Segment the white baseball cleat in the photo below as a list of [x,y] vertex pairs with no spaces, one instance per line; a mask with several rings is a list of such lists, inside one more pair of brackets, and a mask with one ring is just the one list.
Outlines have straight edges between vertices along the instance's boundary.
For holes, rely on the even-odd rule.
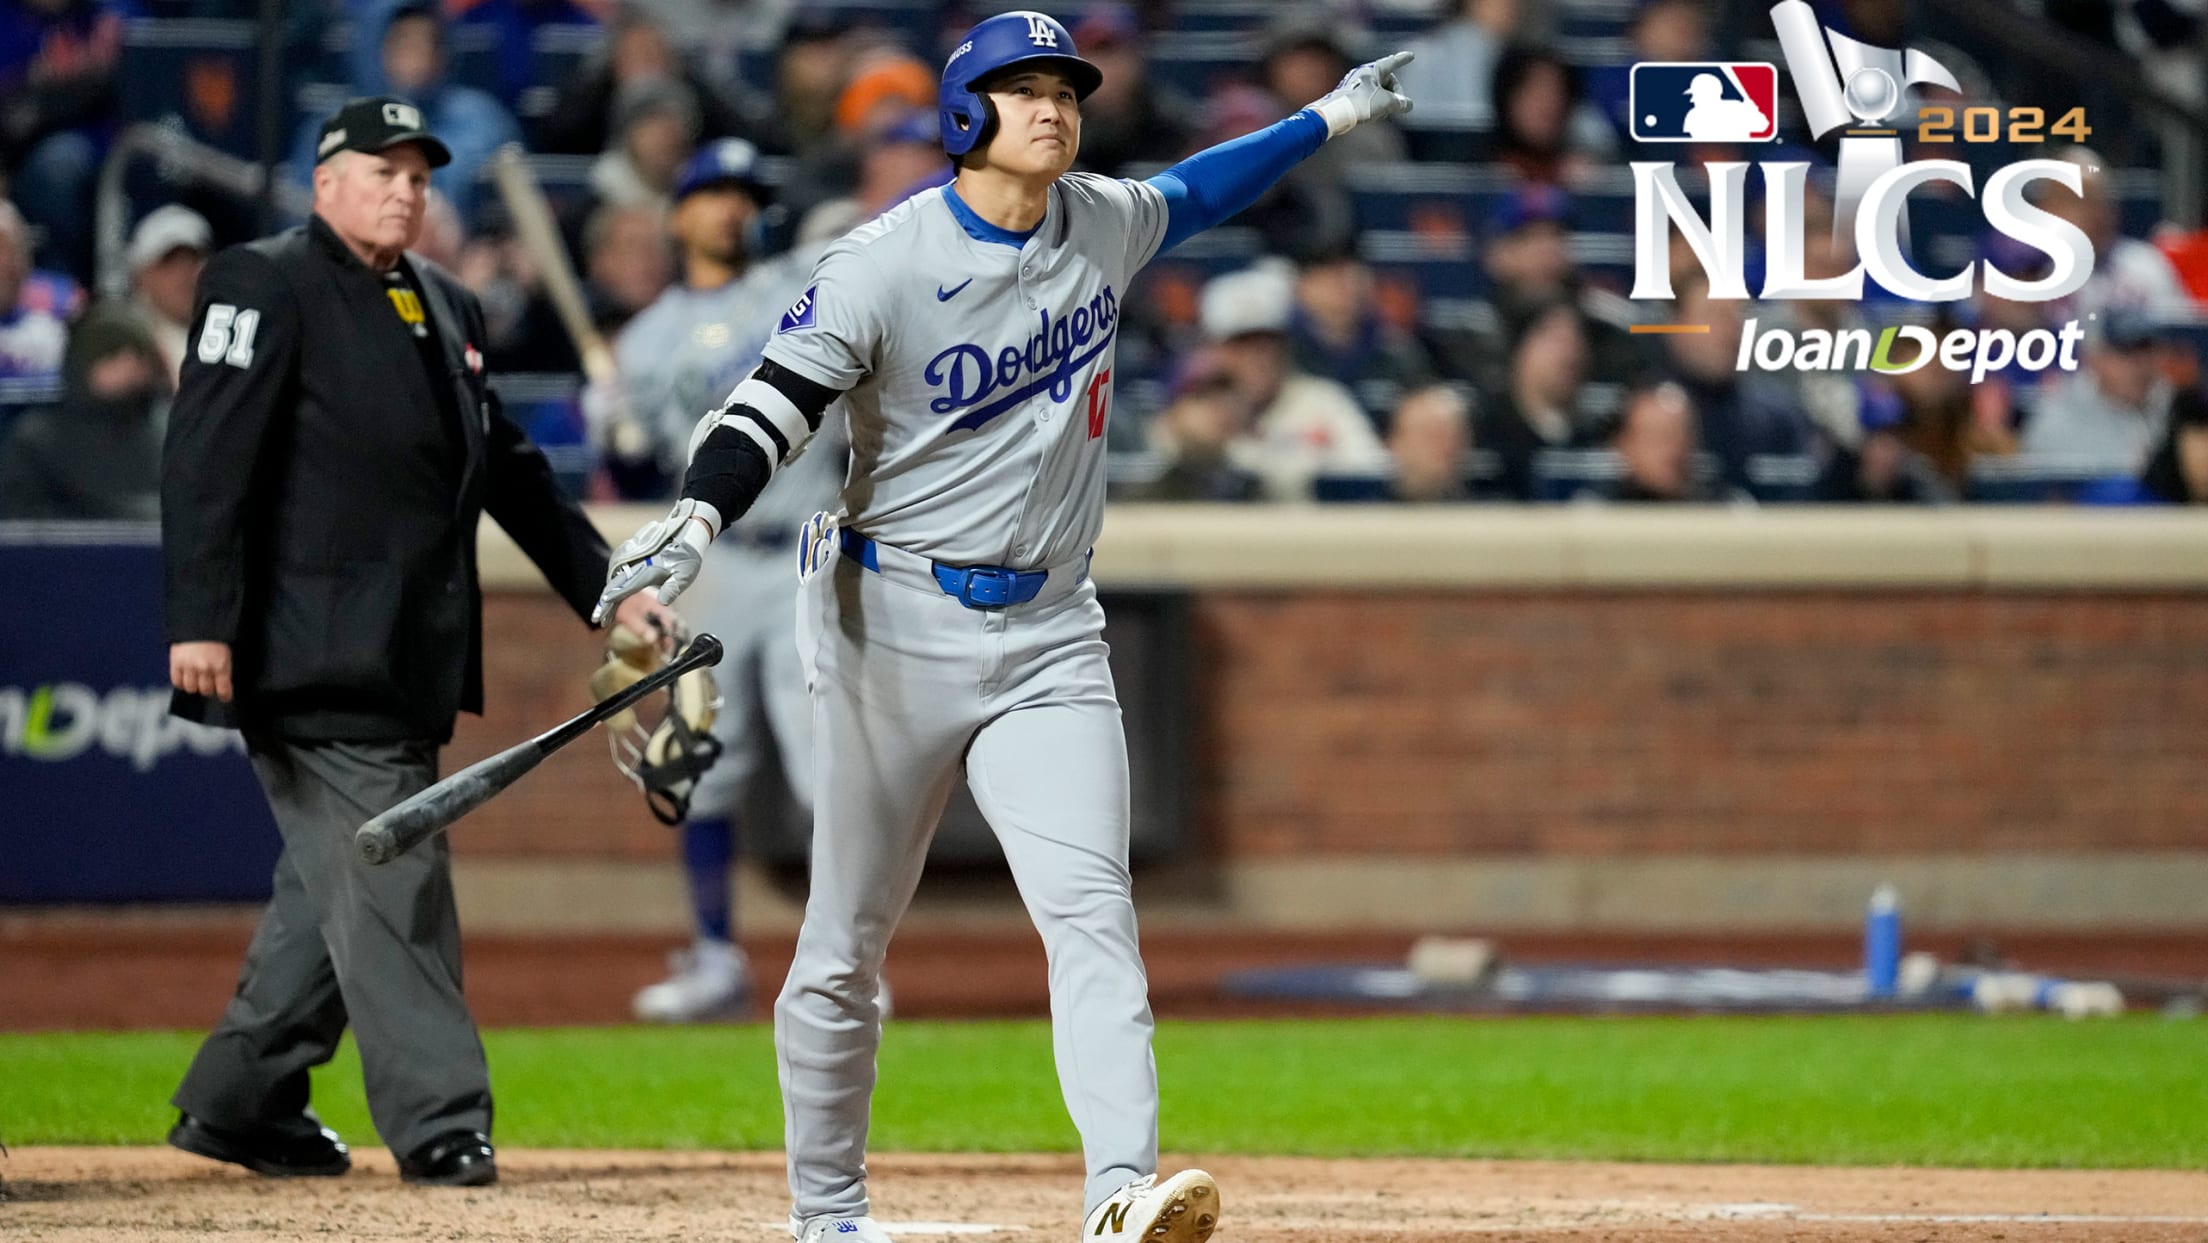
[[802,1225],[792,1215],[789,1225],[792,1236],[799,1243],[892,1243],[887,1233],[869,1216],[850,1218],[817,1218]]
[[690,1022],[740,1014],[749,999],[751,987],[747,961],[742,951],[728,942],[701,940],[692,947],[670,954],[671,977],[637,992],[632,1009],[638,1019],[655,1022]]
[[1219,1219],[1221,1200],[1218,1184],[1207,1172],[1192,1169],[1184,1171],[1160,1183],[1154,1174],[1126,1185],[1089,1214],[1082,1229],[1082,1243],[1093,1243],[1097,1240],[1131,1243],[1203,1243],[1211,1238]]

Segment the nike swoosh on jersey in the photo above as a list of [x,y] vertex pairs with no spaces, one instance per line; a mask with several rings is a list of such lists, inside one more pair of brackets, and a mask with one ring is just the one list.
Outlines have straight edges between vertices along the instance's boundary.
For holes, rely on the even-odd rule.
[[939,285],[937,295],[939,302],[947,301],[954,297],[971,283],[973,278],[969,277],[966,281],[962,282],[958,285],[947,290]]

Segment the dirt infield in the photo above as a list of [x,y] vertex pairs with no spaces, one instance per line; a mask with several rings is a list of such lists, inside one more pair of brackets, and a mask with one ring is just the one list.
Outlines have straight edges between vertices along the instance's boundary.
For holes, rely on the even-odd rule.
[[[1225,1215],[1217,1240],[1380,1243],[1713,1241],[2047,1243],[2086,1239],[2149,1243],[2208,1239],[2208,1174],[2155,1172],[2027,1172],[1197,1157],[1222,1180]],[[783,1239],[784,1187],[779,1154],[507,1152],[500,1187],[476,1190],[423,1190],[397,1183],[388,1155],[372,1152],[343,1180],[267,1181],[164,1149],[54,1148],[19,1150],[1,1165],[9,1200],[0,1206],[0,1236],[72,1243],[197,1239],[217,1243],[261,1243],[331,1234],[358,1239],[521,1241],[725,1240],[734,1243]],[[1069,1156],[887,1156],[871,1161],[877,1214],[897,1238],[1074,1241],[1079,1165]]]

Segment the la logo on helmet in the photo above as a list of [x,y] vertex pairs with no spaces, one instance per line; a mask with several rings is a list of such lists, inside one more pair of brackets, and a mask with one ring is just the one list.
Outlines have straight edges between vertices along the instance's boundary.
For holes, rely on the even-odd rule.
[[1055,48],[1059,46],[1056,33],[1049,18],[1039,14],[1028,16],[1028,36],[1033,45]]
[[[2027,187],[2044,179],[2081,193],[2083,172],[2073,161],[2032,158],[1994,170],[1980,193],[1969,164],[1953,160],[1901,161],[1899,138],[1891,129],[1843,136],[1835,192],[1834,236],[1853,240],[1860,261],[1847,273],[1813,279],[1805,277],[1804,203],[1808,163],[1764,160],[1767,252],[1761,299],[1862,298],[1865,272],[1891,293],[1918,302],[1947,302],[1971,297],[1978,264],[1937,280],[1915,270],[1906,255],[1908,194],[1928,182],[1946,182],[1982,199],[1984,217],[1994,229],[2048,255],[2051,269],[2040,280],[2020,281],[1983,261],[1986,290],[2010,301],[2043,302],[2065,297],[2087,283],[2095,257],[2091,241],[2077,226],[2028,202]],[[1781,0],[1771,12],[1811,129],[1823,137],[1853,121],[1858,126],[1882,125],[1900,108],[1904,85],[1930,83],[1958,89],[1952,75],[1924,54],[1871,47],[1819,26],[1805,0]],[[1709,295],[1721,299],[1747,299],[1745,264],[1746,162],[1709,162],[1709,217],[1705,220],[1681,189],[1671,162],[1633,162],[1637,224],[1633,299],[1670,299],[1673,295],[1668,256],[1669,230],[1675,225],[1709,278]],[[1710,75],[1717,96],[1725,93],[1717,74]]]

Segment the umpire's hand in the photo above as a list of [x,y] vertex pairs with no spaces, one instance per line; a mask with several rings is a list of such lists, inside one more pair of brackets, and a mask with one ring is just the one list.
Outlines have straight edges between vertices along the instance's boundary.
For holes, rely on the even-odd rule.
[[195,641],[172,644],[170,654],[170,674],[172,685],[182,691],[228,702],[233,699],[232,656],[229,644],[217,641]]

